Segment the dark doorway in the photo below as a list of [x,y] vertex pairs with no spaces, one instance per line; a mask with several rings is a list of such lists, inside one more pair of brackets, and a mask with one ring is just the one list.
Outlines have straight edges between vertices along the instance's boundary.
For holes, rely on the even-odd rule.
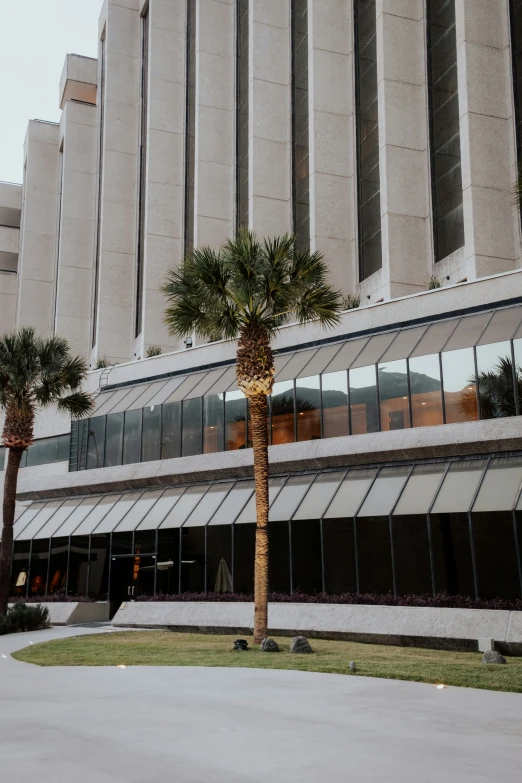
[[110,585],[109,592],[110,601],[116,604],[126,601],[132,601],[142,595],[154,595],[154,578],[156,566],[156,557],[152,555],[142,556],[127,556],[113,557],[111,563]]

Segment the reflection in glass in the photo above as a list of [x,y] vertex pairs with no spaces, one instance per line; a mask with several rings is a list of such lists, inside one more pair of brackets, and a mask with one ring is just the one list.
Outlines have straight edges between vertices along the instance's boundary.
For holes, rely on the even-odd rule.
[[105,460],[105,467],[122,465],[123,451],[123,439],[124,413],[111,414],[107,416],[106,433]]
[[[37,440],[24,452],[21,467],[30,466],[34,466],[69,460],[70,440],[70,434]],[[2,469],[2,458],[0,452],[0,472]]]
[[31,545],[31,541],[16,541],[14,544],[13,561],[12,566],[9,596],[25,597],[28,586],[29,558]]
[[289,532],[289,522],[269,522],[269,588],[270,592],[277,592],[290,593],[290,555]]
[[430,514],[431,531],[434,563],[435,593],[446,592],[451,595],[464,595],[475,597],[468,515],[463,513]]
[[376,368],[373,366],[357,368],[349,371],[351,430],[352,434],[361,434],[379,431],[379,423],[377,397]]
[[[516,410],[514,388],[513,365],[511,351],[511,345],[509,341],[479,346],[476,349],[478,376],[480,419],[490,419],[500,417],[508,417],[516,415]],[[517,380],[519,388],[519,394],[522,390],[522,374],[518,374]]]
[[195,399],[184,400],[182,404],[182,456],[190,456],[202,454],[202,398],[193,398]]
[[[294,381],[285,381],[274,384],[271,400],[272,437],[271,441],[273,445],[294,442],[294,414],[295,410],[294,395]],[[305,407],[311,407],[304,403],[303,403]]]
[[442,399],[442,387],[440,369],[439,354],[433,354],[428,356],[413,357],[409,361],[409,372],[413,427],[434,426],[443,424]]
[[393,517],[393,542],[397,595],[415,594],[426,594],[432,592],[432,585],[427,518],[425,514]]
[[225,450],[231,450],[242,449],[246,448],[246,437],[247,401],[242,391],[227,392],[225,395]]
[[340,518],[334,519],[323,519],[323,551],[325,575],[325,592],[331,594],[339,594],[357,591],[355,560],[354,528],[352,519]]
[[308,0],[292,0],[291,6],[292,26],[292,114],[293,130],[292,139],[293,161],[293,220],[297,246],[301,250],[308,249],[310,241],[310,206],[309,183],[309,125],[308,54]]
[[114,532],[112,535],[112,544],[111,555],[114,556],[128,555],[133,554],[133,532]]
[[106,418],[102,416],[88,420],[88,433],[87,456],[87,469],[101,468],[104,464],[104,455],[105,433]]
[[478,419],[478,408],[476,392],[474,355],[473,348],[466,348],[454,351],[442,352],[442,358],[443,380],[446,423],[454,423],[466,421],[474,421]]
[[28,594],[31,596],[38,595],[43,595],[46,593],[49,556],[49,539],[34,539],[32,543],[30,570],[30,581]]
[[380,197],[379,145],[378,103],[376,1],[372,0],[356,0],[354,8],[356,25],[355,31],[357,136],[358,183],[360,268],[360,281],[382,268],[381,212]]
[[107,600],[108,596],[109,556],[110,534],[98,534],[91,536],[91,543],[89,565],[88,595],[96,600]]
[[143,408],[143,415],[142,455],[142,462],[157,460],[161,459],[161,429],[162,425],[161,416],[161,405]]
[[166,595],[179,593],[179,557],[180,529],[175,529],[166,529],[158,531],[158,537],[157,576],[157,583],[156,588],[157,592]]
[[132,464],[140,462],[141,456],[141,440],[142,418],[142,410],[135,410],[125,412],[124,428],[123,465]]
[[322,384],[323,428],[323,438],[347,436],[349,432],[348,401],[348,373],[345,371],[323,374],[321,378]]
[[162,405],[162,459],[166,459],[177,458],[181,456],[181,402],[176,402],[170,403]]
[[150,554],[156,554],[156,529],[148,530],[135,531],[134,536],[134,552],[141,555]]
[[49,581],[47,591],[48,594],[66,594],[69,542],[69,537],[61,537],[59,538],[53,538],[51,542],[49,574]]
[[203,453],[214,453],[223,451],[223,435],[224,409],[223,394],[218,395],[209,395],[203,398],[204,410],[203,408],[204,420],[204,425]]
[[384,593],[393,592],[393,583],[390,536],[389,531],[389,517],[368,517],[356,520],[359,587],[360,593],[371,592]]
[[455,0],[429,0],[428,41],[428,70],[430,109],[430,137],[431,142],[436,261],[446,257],[464,245],[463,195],[462,187],[460,133],[455,8]]
[[520,586],[512,512],[489,512],[487,513],[474,513],[472,517],[473,533],[478,582],[478,593],[481,598],[513,598],[520,595]]
[[206,578],[207,592],[212,592],[221,593],[232,592],[232,533],[233,529],[231,525],[216,525],[207,527],[207,573]]
[[67,591],[69,595],[87,595],[87,589],[88,570],[89,554],[89,536],[76,536],[70,538],[70,557],[67,587]]
[[322,592],[321,532],[319,520],[302,520],[291,524],[292,558],[292,569],[293,591],[300,591],[304,593],[311,594]]
[[234,568],[233,572],[234,586],[234,592],[244,594],[253,594],[254,585],[255,532],[256,528],[255,524],[240,524],[233,526],[234,546]]
[[378,372],[381,430],[385,431],[402,429],[410,427],[407,364],[405,359],[386,363],[378,366]]
[[296,402],[297,424],[297,437],[298,441],[314,440],[321,438],[321,393],[319,376],[308,378],[301,378],[296,380]]
[[181,569],[181,592],[204,592],[205,564],[205,527],[181,528],[181,544],[182,548]]

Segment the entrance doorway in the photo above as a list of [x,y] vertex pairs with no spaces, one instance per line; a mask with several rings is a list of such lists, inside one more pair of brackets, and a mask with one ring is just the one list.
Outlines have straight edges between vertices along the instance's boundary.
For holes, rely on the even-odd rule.
[[142,595],[153,595],[156,566],[156,555],[130,555],[128,556],[114,556],[111,560],[111,566],[109,592],[109,601],[119,606],[122,602],[135,600]]

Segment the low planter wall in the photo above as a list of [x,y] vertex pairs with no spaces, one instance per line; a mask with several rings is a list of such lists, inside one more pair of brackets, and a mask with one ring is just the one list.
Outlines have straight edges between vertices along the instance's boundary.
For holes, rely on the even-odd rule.
[[[48,602],[42,601],[41,605],[46,607],[49,611],[50,621],[52,625],[71,625],[96,622],[105,622],[110,620],[110,606],[108,602]],[[35,607],[38,604],[28,604]]]
[[[514,611],[354,605],[274,603],[269,605],[269,626],[271,634],[294,635],[300,633],[313,637],[334,638],[406,646],[419,646],[449,649],[478,650],[478,639],[494,640],[498,650],[522,656],[522,612]],[[181,631],[249,633],[253,627],[254,603],[176,602],[128,602],[121,605],[113,620],[113,626],[167,628]]]

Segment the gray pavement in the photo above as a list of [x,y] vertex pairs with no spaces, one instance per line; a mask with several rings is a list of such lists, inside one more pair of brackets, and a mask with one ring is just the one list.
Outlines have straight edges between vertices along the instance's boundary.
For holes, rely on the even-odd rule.
[[30,643],[82,633],[106,633],[108,629],[56,628],[48,631],[0,637],[0,780],[21,783],[150,783],[154,781],[237,783],[269,781],[311,783],[343,782],[358,783],[485,783],[520,779],[522,756],[522,695],[454,688],[439,691],[429,685],[333,675],[241,669],[116,667],[73,667],[41,668],[14,661],[9,653]]

